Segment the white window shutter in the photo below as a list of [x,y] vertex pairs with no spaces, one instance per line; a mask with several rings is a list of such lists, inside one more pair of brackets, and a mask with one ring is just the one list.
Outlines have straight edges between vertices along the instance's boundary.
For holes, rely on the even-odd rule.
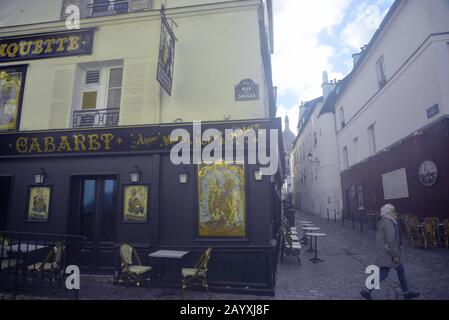
[[146,62],[136,62],[124,65],[123,83],[122,100],[120,112],[120,125],[132,125],[145,123],[145,119],[142,119],[143,114],[145,90],[146,78],[145,80],[146,72]]
[[60,129],[69,127],[70,111],[71,113],[72,95],[74,86],[75,66],[59,66],[54,68],[53,73],[52,81],[50,114],[49,119],[49,129]]

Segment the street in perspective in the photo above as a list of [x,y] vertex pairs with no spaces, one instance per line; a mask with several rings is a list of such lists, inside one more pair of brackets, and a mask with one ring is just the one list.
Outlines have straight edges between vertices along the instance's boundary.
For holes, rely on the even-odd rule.
[[273,315],[275,301],[324,300],[449,300],[449,87],[449,1],[441,0],[119,0],[0,0],[0,300],[103,300],[186,301],[169,310],[178,316],[206,316],[210,318]]

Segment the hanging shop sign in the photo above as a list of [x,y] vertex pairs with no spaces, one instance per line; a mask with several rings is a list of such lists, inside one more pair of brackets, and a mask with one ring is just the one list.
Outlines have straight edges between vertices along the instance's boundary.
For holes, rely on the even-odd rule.
[[254,82],[253,80],[249,79],[243,79],[239,84],[235,86],[235,101],[244,101],[259,100],[259,85]]
[[419,177],[420,181],[424,186],[429,188],[434,186],[436,184],[438,176],[438,169],[436,165],[433,161],[426,161],[421,164],[421,165],[419,169]]
[[157,75],[157,80],[167,93],[171,95],[172,90],[173,76],[173,72],[175,52],[175,46],[176,38],[172,29],[165,15],[165,9],[162,5],[161,12],[161,31],[159,53]]
[[93,39],[93,29],[87,29],[71,32],[63,32],[47,34],[39,34],[27,36],[0,38],[0,63],[16,61],[37,59],[61,57],[69,56],[86,55],[92,53]]

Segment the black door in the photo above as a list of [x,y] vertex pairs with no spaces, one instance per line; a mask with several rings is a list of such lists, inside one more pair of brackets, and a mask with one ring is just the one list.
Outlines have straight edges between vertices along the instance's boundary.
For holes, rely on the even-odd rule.
[[7,228],[7,223],[9,206],[10,202],[11,182],[11,177],[6,177],[2,176],[4,177],[0,177],[0,231],[5,231]]
[[95,176],[93,177],[84,177],[75,179],[75,185],[79,191],[78,193],[75,217],[78,221],[74,221],[78,230],[77,234],[84,236],[87,240],[81,249],[80,260],[80,266],[82,270],[98,273],[110,273],[115,270],[117,261],[115,244],[117,237],[117,226],[119,222],[118,211],[118,182],[116,177],[110,176]]

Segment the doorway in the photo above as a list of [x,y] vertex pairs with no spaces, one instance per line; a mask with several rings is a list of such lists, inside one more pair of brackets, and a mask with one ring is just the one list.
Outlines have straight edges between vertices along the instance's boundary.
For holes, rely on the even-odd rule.
[[12,178],[9,176],[1,176],[0,179],[0,231],[4,231],[7,229],[8,225],[8,216],[10,201],[11,190],[11,186]]
[[74,211],[72,214],[71,232],[86,237],[87,240],[81,248],[80,257],[80,268],[84,271],[96,273],[112,273],[116,268],[116,252],[115,245],[117,238],[117,230],[119,221],[118,212],[118,180],[116,176],[85,176],[73,178],[72,186],[76,193],[74,197],[75,202]]

